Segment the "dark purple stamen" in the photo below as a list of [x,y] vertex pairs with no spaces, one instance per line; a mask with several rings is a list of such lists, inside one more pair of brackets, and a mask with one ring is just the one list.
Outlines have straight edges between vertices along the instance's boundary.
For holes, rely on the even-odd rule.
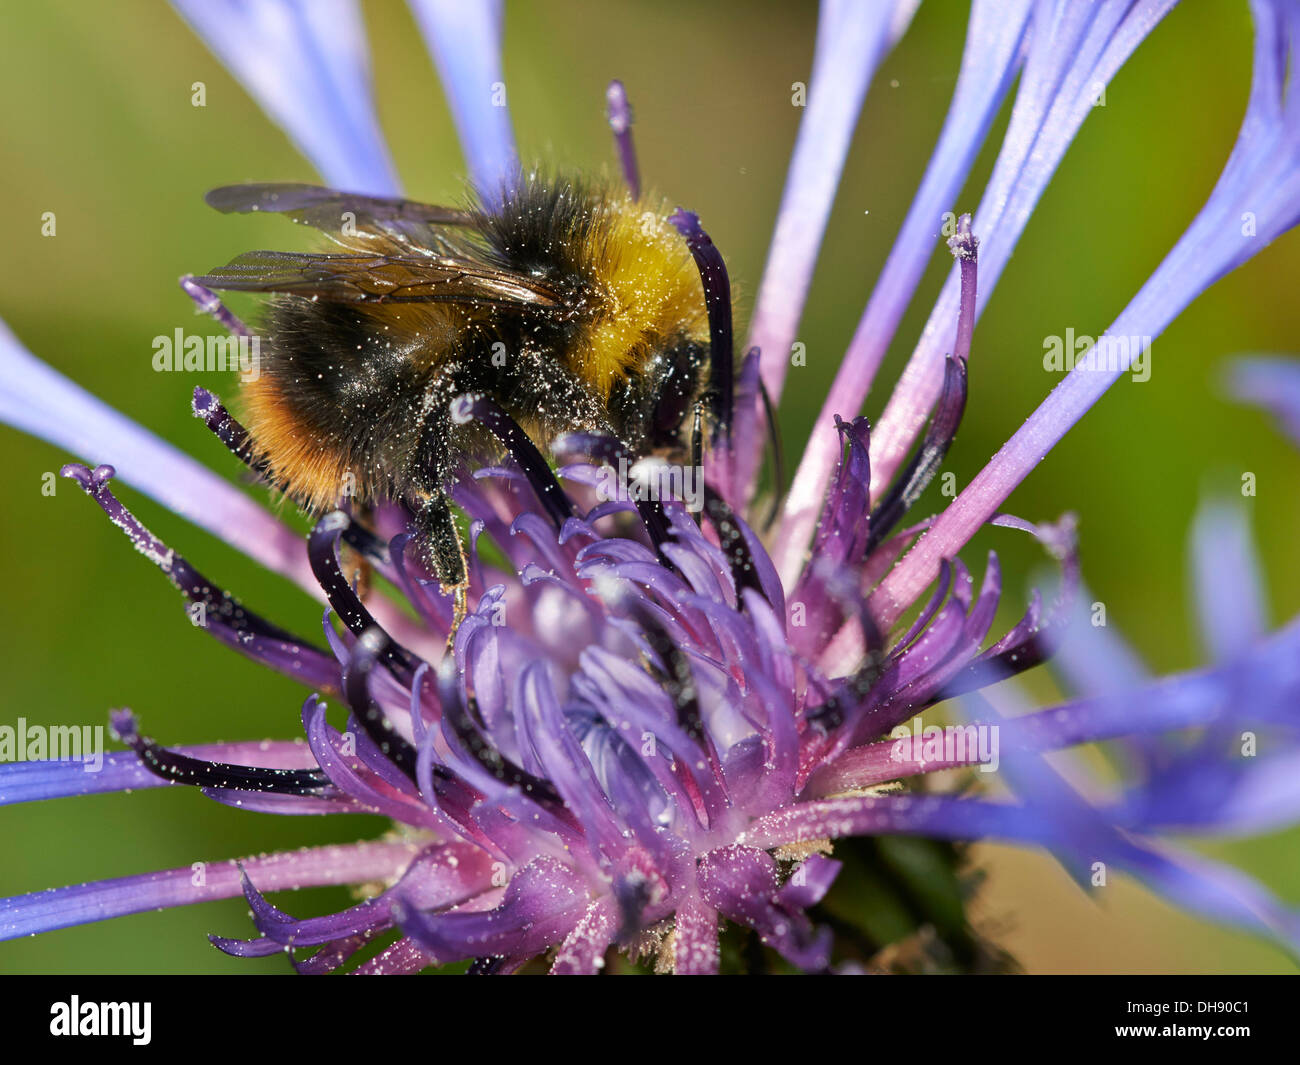
[[717,423],[715,441],[719,430],[729,438],[734,406],[734,365],[731,290],[728,274],[722,256],[700,224],[697,214],[677,208],[668,220],[685,238],[700,273],[704,290],[710,330],[710,383],[709,396]]
[[876,548],[923,492],[935,475],[953,441],[964,411],[967,395],[966,368],[971,349],[976,309],[978,253],[979,240],[973,233],[971,215],[964,214],[958,219],[957,232],[946,241],[960,269],[960,296],[955,347],[946,364],[943,392],[923,442],[912,460],[870,517],[868,553]]
[[608,122],[614,135],[623,175],[633,199],[640,199],[641,188],[638,164],[631,128],[633,117],[625,89],[621,81],[613,80],[608,87],[606,94]]
[[759,378],[758,389],[762,402],[772,463],[773,484],[772,491],[772,499],[768,513],[763,520],[763,530],[770,529],[778,514],[786,491],[786,476],[783,445],[774,405],[767,388]]
[[473,719],[482,718],[473,695],[464,696],[453,670],[439,676],[439,691],[444,721],[449,724],[459,744],[487,772],[500,782],[517,787],[533,799],[553,807],[555,812],[564,813],[563,801],[551,782],[528,772],[503,755],[477,728]]
[[717,492],[706,484],[704,488],[704,512],[716,531],[719,541],[719,546],[727,560],[736,589],[738,606],[743,610],[744,602],[741,592],[746,588],[752,589],[771,602],[764,589],[743,529],[733,510]]
[[[204,388],[195,386],[191,409],[231,452],[265,483],[282,492],[288,492],[287,483],[274,477],[265,461],[257,460],[250,435],[244,426],[232,416],[217,396]],[[371,560],[385,566],[392,562],[387,545],[369,529],[353,520],[343,532],[343,538],[352,548]]]
[[906,468],[871,514],[866,551],[867,555],[880,545],[921,495],[937,473],[960,425],[967,397],[966,360],[959,356],[950,356],[946,362],[943,392],[922,444]]
[[334,610],[347,628],[358,638],[372,631],[382,636],[382,645],[376,653],[397,680],[409,689],[413,684],[418,658],[387,635],[363,604],[343,574],[337,556],[337,543],[344,528],[352,520],[344,512],[335,510],[325,515],[316,524],[308,538],[308,556],[313,573]]
[[[343,694],[356,719],[381,752],[412,782],[416,781],[417,752],[415,747],[393,729],[390,722],[370,694],[369,677],[378,658],[392,642],[377,626],[362,633],[354,646],[344,675]],[[435,776],[440,767],[434,766]]]
[[296,795],[319,795],[329,787],[328,778],[319,770],[297,769],[280,769],[212,762],[173,752],[138,734],[134,715],[128,710],[116,710],[111,713],[110,719],[113,730],[120,740],[136,752],[144,766],[159,777],[180,784],[211,788],[217,788]]
[[[840,727],[847,718],[849,709],[858,706],[868,697],[884,670],[887,661],[884,651],[886,639],[861,599],[857,597],[851,604],[863,632],[866,656],[857,669],[837,684],[833,693],[825,702],[807,712],[808,721],[824,733],[828,733]],[[892,654],[896,658],[929,623],[947,595],[952,582],[953,572],[951,564],[943,559],[939,581],[939,589],[907,634],[894,645]]]
[[271,481],[268,465],[255,461],[253,446],[248,431],[229,412],[216,395],[200,386],[195,386],[192,399],[192,410],[231,452],[264,480]]
[[872,689],[884,671],[885,659],[879,647],[884,642],[878,630],[869,618],[864,618],[863,625],[868,634],[867,639],[869,650],[863,662],[855,671],[840,682],[833,693],[823,703],[807,712],[807,721],[824,734],[828,734],[843,725],[848,715],[848,709],[857,706],[870,695]]
[[558,530],[563,528],[565,521],[578,515],[576,507],[563,490],[544,457],[515,421],[489,397],[475,394],[457,397],[451,404],[451,415],[454,422],[464,424],[472,420],[477,421],[495,435],[521,468],[543,508]]
[[613,884],[613,894],[620,913],[620,927],[615,939],[621,942],[630,942],[645,926],[644,915],[652,900],[653,894],[653,884],[643,877],[625,877],[616,878]]
[[342,532],[342,538],[344,542],[371,561],[387,566],[393,561],[389,546],[375,533],[354,518]]
[[1055,647],[1050,634],[1041,629],[1028,634],[1008,648],[986,658],[977,659],[954,677],[930,700],[931,704],[992,685],[1043,663],[1053,655]]
[[194,276],[188,274],[181,277],[179,282],[183,290],[196,304],[200,312],[210,315],[230,333],[238,337],[248,337],[252,334],[244,323],[226,308],[216,293],[194,280]]
[[[631,470],[639,458],[618,439],[608,435],[585,434],[570,434],[557,442],[562,448],[565,441],[580,445],[579,449],[586,458],[613,468]],[[648,536],[665,566],[676,573],[676,568],[663,553],[663,546],[672,541],[671,526],[661,500],[654,498],[636,498],[633,502],[646,530]]]
[[203,614],[194,622],[225,642],[287,674],[306,680],[318,687],[333,688],[336,672],[333,657],[326,651],[275,625],[243,606],[226,592],[218,588],[184,558],[152,534],[113,494],[108,485],[115,471],[112,466],[102,465],[91,471],[82,464],[65,464],[60,474],[76,481],[145,557],[155,564],[190,603],[201,606]]
[[651,649],[659,659],[663,667],[654,669],[656,678],[672,700],[678,723],[690,738],[702,744],[708,744],[709,737],[702,720],[694,678],[687,657],[651,610],[639,602],[632,608],[633,617],[642,630]]
[[977,275],[979,239],[971,232],[972,220],[970,214],[963,214],[958,220],[957,231],[947,242],[952,253],[959,263],[961,288],[959,298],[958,329],[953,354],[962,359],[969,359],[975,319],[977,288]]

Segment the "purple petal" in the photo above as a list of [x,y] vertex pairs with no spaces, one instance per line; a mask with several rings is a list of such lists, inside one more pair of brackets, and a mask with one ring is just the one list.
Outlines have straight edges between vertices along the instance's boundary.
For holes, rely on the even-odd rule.
[[783,903],[799,909],[804,909],[820,902],[829,891],[842,866],[841,862],[830,859],[820,854],[813,854],[803,861],[777,895]]
[[604,964],[604,954],[618,929],[618,912],[613,897],[605,896],[593,902],[561,945],[550,971],[552,975],[596,975]]
[[308,959],[296,959],[290,952],[290,959],[295,971],[301,975],[319,975],[332,972],[340,967],[369,941],[369,937],[359,934],[338,939],[327,944]]
[[679,975],[712,975],[718,972],[720,961],[720,949],[718,937],[718,914],[695,893],[691,893],[678,904],[676,912],[674,938],[674,971]]
[[218,803],[247,812],[255,812],[287,816],[314,816],[349,813],[376,813],[379,812],[346,795],[324,797],[293,794],[259,793],[241,789],[222,787],[203,787],[199,789],[204,796]]
[[367,774],[363,775],[356,756],[345,756],[342,752],[342,738],[325,720],[326,707],[313,696],[305,705],[303,712],[308,741],[317,763],[332,783],[343,793],[396,821],[430,827],[441,826],[430,811],[413,801],[381,789],[381,785]]
[[824,764],[810,777],[803,794],[808,798],[820,798],[857,788],[863,788],[924,773],[975,764],[978,760],[977,751],[962,759],[929,761],[914,755],[912,745],[887,740],[854,747]]
[[411,940],[403,938],[373,958],[359,966],[353,971],[353,975],[404,975],[418,972],[429,965],[430,961],[426,954]]
[[839,798],[799,803],[756,819],[737,839],[747,846],[765,849],[786,844],[859,835],[900,834],[930,836],[947,839],[995,839],[1026,843],[1043,843],[1052,833],[1036,812],[1016,804],[963,799],[944,796],[872,797]]
[[[1175,0],[1139,0],[1135,3],[1074,4],[1038,3],[1032,16],[1029,48],[1009,126],[994,171],[975,216],[975,231],[985,238],[981,249],[979,314],[987,304],[1029,218],[1083,121],[1093,112],[1096,97],[1141,42],[1174,6]],[[873,476],[878,484],[888,484],[921,428],[942,387],[944,355],[954,350],[960,283],[958,270],[951,272],[913,354],[887,404],[872,439]]]
[[572,869],[550,858],[539,858],[514,875],[499,906],[487,912],[426,914],[414,904],[396,905],[394,911],[407,935],[439,962],[504,954],[534,955],[563,940],[578,923],[589,904],[584,883]]
[[543,770],[569,807],[577,813],[587,832],[597,839],[603,839],[606,846],[616,849],[622,836],[622,828],[616,821],[608,799],[596,778],[592,766],[573,734],[555,696],[545,662],[532,662],[522,673],[519,684],[517,716],[522,730],[536,754]]
[[[792,902],[803,897],[800,891],[784,892],[778,888],[776,862],[764,851],[742,846],[730,846],[706,855],[699,863],[698,876],[702,899],[731,919],[753,927],[765,943],[774,948],[795,965],[810,971],[823,971],[829,963],[831,936],[829,928],[814,932],[807,918]],[[814,863],[814,876],[829,869]],[[815,886],[809,896],[816,894]]]
[[315,918],[297,919],[272,905],[254,883],[259,877],[249,874],[242,880],[242,887],[253,913],[253,919],[260,932],[284,946],[316,946],[358,932],[373,933],[389,926],[392,902],[399,897],[422,908],[438,909],[457,905],[487,889],[491,883],[492,862],[481,849],[466,844],[452,843],[430,847],[414,859],[396,884],[381,894],[338,913]]
[[[238,862],[226,861],[209,863],[200,871],[188,866],[171,870],[87,883],[0,899],[0,939],[9,939],[145,911],[238,896],[242,890]],[[336,884],[350,884],[389,879],[406,866],[417,851],[413,845],[393,843],[361,843],[304,849],[249,859],[242,864],[268,891]]]

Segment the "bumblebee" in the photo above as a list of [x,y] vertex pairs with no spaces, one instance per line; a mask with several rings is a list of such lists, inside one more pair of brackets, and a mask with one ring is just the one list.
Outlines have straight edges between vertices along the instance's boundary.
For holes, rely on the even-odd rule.
[[465,554],[448,501],[448,490],[466,461],[492,452],[492,441],[481,425],[453,415],[459,397],[488,397],[543,449],[567,430],[612,436],[634,456],[698,454],[701,411],[716,395],[706,271],[661,207],[582,179],[524,175],[494,207],[449,208],[296,184],[222,186],[206,195],[208,204],[223,212],[275,212],[322,231],[338,248],[327,252],[251,251],[194,280],[211,289],[271,293],[261,324],[261,372],[243,385],[243,408],[255,467],[307,511],[320,513],[349,495],[362,507],[380,499],[402,501],[413,514],[414,540],[462,619],[468,580]]

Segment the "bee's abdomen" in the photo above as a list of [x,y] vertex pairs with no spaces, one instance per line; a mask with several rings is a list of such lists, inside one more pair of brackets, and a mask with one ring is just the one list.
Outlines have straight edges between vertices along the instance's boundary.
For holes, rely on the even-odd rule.
[[245,414],[257,451],[296,501],[317,510],[348,496],[396,496],[405,493],[409,458],[418,444],[428,361],[421,349],[439,342],[427,327],[423,333],[403,328],[402,312],[373,313],[350,305],[314,302],[297,296],[274,300],[265,318],[261,375],[244,387]]

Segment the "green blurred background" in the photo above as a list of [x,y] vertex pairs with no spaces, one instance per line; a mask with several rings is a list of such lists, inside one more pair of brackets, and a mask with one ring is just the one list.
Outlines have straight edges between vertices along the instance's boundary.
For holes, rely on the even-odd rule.
[[[235,382],[215,376],[153,374],[151,337],[209,327],[175,285],[179,274],[206,269],[249,247],[301,247],[305,235],[279,219],[220,217],[201,203],[206,188],[243,180],[314,180],[312,170],[166,5],[139,0],[109,5],[67,1],[6,6],[0,38],[0,191],[11,219],[0,274],[0,315],[35,353],[157,433],[234,479],[237,465],[189,414],[189,391],[198,383],[230,396]],[[1263,415],[1225,400],[1220,375],[1233,353],[1294,351],[1300,240],[1291,234],[1208,292],[1155,345],[1151,381],[1119,384],[1014,495],[1009,509],[1034,520],[1079,514],[1086,579],[1117,625],[1157,670],[1185,669],[1200,660],[1186,581],[1186,529],[1204,492],[1237,493],[1243,470],[1258,475],[1258,496],[1249,502],[1278,622],[1300,609],[1300,571],[1291,563],[1300,523],[1295,491],[1300,462]],[[970,407],[948,467],[964,485],[1056,381],[1041,368],[1042,338],[1069,328],[1096,336],[1117,315],[1203,203],[1231,146],[1248,96],[1251,32],[1246,3],[1225,0],[1176,10],[1120,73],[1085,126],[1035,215],[975,335]],[[798,120],[790,84],[808,79],[816,19],[812,4],[578,3],[510,4],[506,37],[507,84],[522,157],[582,168],[609,166],[613,155],[602,112],[606,81],[622,77],[636,106],[638,147],[648,183],[701,213],[747,302],[756,290]],[[302,689],[229,652],[188,624],[177,595],[70,482],[43,497],[40,478],[73,456],[1,427],[7,601],[0,623],[7,664],[2,721],[102,724],[111,706],[134,707],[149,733],[170,744],[297,735]],[[801,331],[809,366],[791,373],[781,417],[789,455],[796,457],[927,161],[953,88],[965,31],[966,5],[928,0],[876,78],[860,122]],[[0,809],[0,895],[288,847],[378,835],[379,820],[268,817],[221,807],[183,789]],[[1127,881],[1088,899],[1045,856],[980,847],[991,881],[978,910],[1029,971],[1293,971],[1276,947],[1188,919]],[[237,962],[211,949],[205,934],[252,935],[242,899],[0,943],[0,972],[285,972],[283,958]],[[435,74],[405,5],[393,0],[363,5],[375,58],[378,107],[409,196],[440,203],[459,194],[463,165]],[[319,608],[291,586],[124,486],[122,496],[155,532],[256,609],[299,632],[318,632]],[[1205,847],[1240,864],[1292,902],[1300,902],[1300,834]],[[1013,620],[1045,562],[1025,537],[993,530],[978,538],[969,559],[996,545],[1008,569],[1002,626]],[[879,380],[893,381],[946,272],[948,256],[937,254]],[[974,209],[1005,123],[1004,113],[957,208]],[[348,903],[342,892],[315,892],[285,903],[293,912],[320,913]],[[40,236],[43,211],[57,212],[57,238]],[[190,106],[192,82],[207,83],[207,107]],[[866,408],[875,417],[885,398],[879,387]]]

